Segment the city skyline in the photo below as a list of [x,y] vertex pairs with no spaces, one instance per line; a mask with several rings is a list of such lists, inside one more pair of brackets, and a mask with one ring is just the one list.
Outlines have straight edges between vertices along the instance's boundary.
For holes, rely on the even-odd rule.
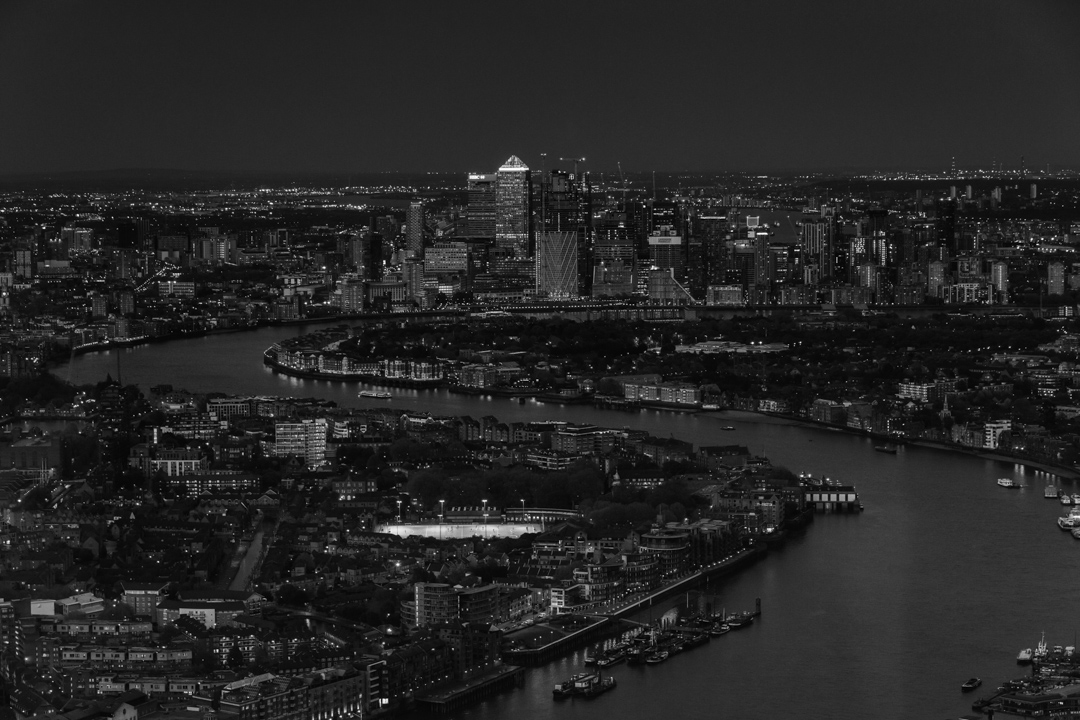
[[0,175],[154,167],[228,173],[297,172],[465,171],[516,154],[536,170],[540,156],[588,156],[587,170],[781,171],[992,166],[1046,168],[1080,164],[1070,118],[1080,113],[1080,97],[1064,89],[1080,65],[1080,52],[1067,34],[1080,21],[1080,8],[1070,3],[907,3],[900,7],[834,1],[811,6],[780,0],[744,5],[682,3],[659,10],[643,3],[503,7],[479,3],[460,8],[408,8],[329,4],[302,14],[283,4],[185,4],[184,10],[130,3],[110,3],[110,12],[75,3],[44,11],[34,3],[7,3],[0,14],[0,84],[8,111],[0,115],[0,135],[8,139]]

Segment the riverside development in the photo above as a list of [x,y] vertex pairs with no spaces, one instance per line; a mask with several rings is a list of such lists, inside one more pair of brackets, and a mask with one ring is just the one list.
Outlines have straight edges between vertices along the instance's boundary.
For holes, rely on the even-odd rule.
[[[725,707],[742,716],[785,712],[786,702],[766,692],[777,680],[795,688],[815,716],[873,716],[884,701],[895,718],[970,712],[972,697],[960,694],[959,683],[976,675],[990,688],[1015,675],[1016,650],[1031,646],[1044,629],[1052,643],[1072,628],[1068,603],[1051,601],[1079,590],[1058,568],[1073,539],[1049,527],[1062,507],[1042,497],[1045,484],[1078,492],[1069,476],[1051,478],[1019,466],[910,445],[898,446],[896,455],[874,451],[874,440],[735,411],[692,413],[645,409],[633,413],[432,390],[390,388],[394,399],[379,402],[357,396],[365,383],[291,378],[262,365],[262,351],[297,334],[296,328],[267,329],[123,349],[123,379],[144,389],[130,417],[148,416],[148,422],[185,431],[181,419],[210,404],[248,408],[227,420],[251,437],[275,438],[278,420],[326,417],[326,441],[345,473],[288,468],[258,441],[265,466],[253,475],[277,479],[278,512],[311,514],[300,528],[269,526],[262,535],[274,540],[254,579],[276,566],[282,583],[304,591],[284,601],[324,607],[317,587],[329,578],[324,538],[336,532],[340,548],[351,534],[327,521],[348,511],[340,492],[364,493],[363,486],[342,484],[350,475],[375,478],[377,528],[427,527],[429,541],[388,539],[370,547],[378,559],[371,569],[337,569],[338,581],[369,614],[356,616],[348,604],[311,611],[262,609],[270,622],[303,622],[311,640],[332,643],[351,629],[368,637],[417,598],[401,591],[403,581],[437,581],[443,566],[459,568],[453,583],[469,589],[468,573],[483,575],[489,545],[499,543],[508,561],[523,556],[512,540],[491,531],[505,513],[512,526],[520,509],[553,511],[540,521],[545,532],[575,511],[599,521],[618,512],[597,499],[590,505],[572,501],[575,489],[590,487],[587,475],[548,484],[539,479],[560,473],[510,467],[503,496],[482,492],[456,502],[449,485],[422,492],[436,477],[424,465],[459,463],[449,475],[470,486],[461,449],[425,456],[421,436],[446,432],[449,419],[492,416],[507,428],[549,423],[609,429],[615,435],[676,439],[698,450],[717,444],[747,447],[747,473],[765,456],[796,485],[800,475],[857,486],[864,512],[820,514],[804,533],[791,534],[759,561],[691,583],[621,618],[658,629],[673,607],[680,618],[751,611],[760,597],[764,613],[749,626],[657,664],[617,664],[600,670],[618,681],[615,689],[573,710],[577,713],[629,712],[641,706],[660,713],[673,692],[686,699],[692,716],[708,716],[718,700],[699,688],[719,682]],[[570,641],[537,666],[517,658],[529,671],[472,693],[481,702],[468,712],[494,718],[523,713],[543,717],[569,710],[551,699],[554,686],[589,669],[583,662],[639,625]],[[415,577],[417,561],[395,547],[434,547],[454,523],[477,528],[463,563],[425,549],[425,576]],[[115,353],[91,353],[56,371],[81,386],[116,371]],[[438,686],[412,696],[454,708],[475,677],[455,683],[450,669]],[[374,446],[339,436],[338,417],[375,435],[392,426],[393,437],[375,462]],[[533,625],[506,630],[511,641],[524,632],[541,633],[539,648],[575,631],[533,616]],[[973,607],[959,588],[989,582],[992,575],[1015,577]],[[695,508],[691,500],[670,495],[641,515],[642,527],[651,527],[661,506]],[[816,652],[826,652],[842,677],[862,674],[863,684],[817,673]],[[935,637],[958,631],[974,639],[974,646],[937,647]],[[482,442],[492,459],[514,457],[511,444]],[[970,542],[988,525],[1000,536],[994,545]],[[1003,475],[1020,479],[1021,490],[1002,489],[994,482]],[[212,392],[218,386],[234,387],[245,395],[227,398]],[[583,615],[599,618],[618,608],[593,606]],[[847,692],[846,712],[836,713],[835,693]],[[16,424],[25,439],[32,424],[59,427],[33,420]],[[820,650],[793,651],[794,636]],[[872,643],[880,649],[867,659],[856,650]],[[1005,613],[1019,619],[1005,628],[994,620]],[[542,499],[516,492],[520,488],[548,494]],[[210,498],[225,492],[206,491],[204,508],[214,507]],[[576,552],[576,539],[567,539],[564,552]],[[382,633],[388,650],[399,637]],[[900,689],[913,686],[927,688],[916,695]],[[229,364],[206,363],[207,358],[232,359]],[[223,445],[213,459],[228,457]],[[383,474],[393,484],[377,487]],[[418,511],[411,501],[425,496]]]
[[[1069,212],[1067,191],[981,203],[938,186],[931,194],[877,196],[874,191],[794,190],[780,181],[752,199],[665,196],[639,202],[616,191],[580,219],[578,263],[548,264],[570,239],[546,230],[514,247],[468,231],[452,188],[428,205],[343,207],[341,195],[260,191],[231,198],[177,197],[168,215],[147,202],[147,221],[114,218],[107,198],[93,199],[97,235],[86,233],[60,193],[18,206],[4,230],[17,272],[5,280],[4,409],[3,663],[8,703],[27,718],[48,712],[243,717],[464,714],[487,718],[669,714],[676,704],[689,717],[931,717],[990,711],[1033,716],[1070,708],[1073,617],[1080,580],[1067,571],[1076,540],[1052,526],[1074,494],[1080,438],[1073,388],[1079,335],[1063,248],[1073,226],[1029,217]],[[1029,648],[1038,682],[1016,682],[1016,651]]]

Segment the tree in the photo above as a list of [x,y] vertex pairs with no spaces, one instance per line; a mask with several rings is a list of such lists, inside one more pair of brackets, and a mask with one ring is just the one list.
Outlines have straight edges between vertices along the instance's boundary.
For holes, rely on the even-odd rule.
[[242,651],[238,645],[234,645],[230,650],[227,657],[227,663],[229,668],[234,670],[244,665],[245,661]]
[[301,589],[291,584],[286,583],[279,588],[277,595],[277,602],[283,605],[300,606],[305,606],[309,601],[308,593]]

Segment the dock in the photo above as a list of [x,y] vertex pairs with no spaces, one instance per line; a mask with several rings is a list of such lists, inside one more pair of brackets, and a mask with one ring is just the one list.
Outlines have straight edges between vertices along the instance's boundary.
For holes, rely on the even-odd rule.
[[722,576],[757,561],[768,551],[764,543],[735,554],[731,557],[688,574],[656,590],[624,600],[618,601],[612,609],[599,611],[612,618],[620,618],[652,606],[655,602],[690,589],[713,578]]
[[454,712],[487,697],[507,689],[521,685],[524,680],[524,668],[514,665],[502,665],[482,675],[449,685],[416,697],[415,702],[417,707],[439,714]]
[[503,661],[520,665],[535,666],[543,664],[562,654],[586,644],[610,631],[615,621],[608,617],[589,615],[572,615],[568,614],[555,618],[550,622],[537,624],[527,628],[511,632],[504,637],[504,646],[501,654]]

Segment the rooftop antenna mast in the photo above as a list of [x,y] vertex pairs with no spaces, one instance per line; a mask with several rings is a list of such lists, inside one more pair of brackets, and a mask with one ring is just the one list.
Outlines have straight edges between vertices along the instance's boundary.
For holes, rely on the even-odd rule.
[[547,182],[546,171],[546,161],[547,153],[540,153],[542,162],[541,175],[541,232],[547,231],[546,222],[545,182]]

